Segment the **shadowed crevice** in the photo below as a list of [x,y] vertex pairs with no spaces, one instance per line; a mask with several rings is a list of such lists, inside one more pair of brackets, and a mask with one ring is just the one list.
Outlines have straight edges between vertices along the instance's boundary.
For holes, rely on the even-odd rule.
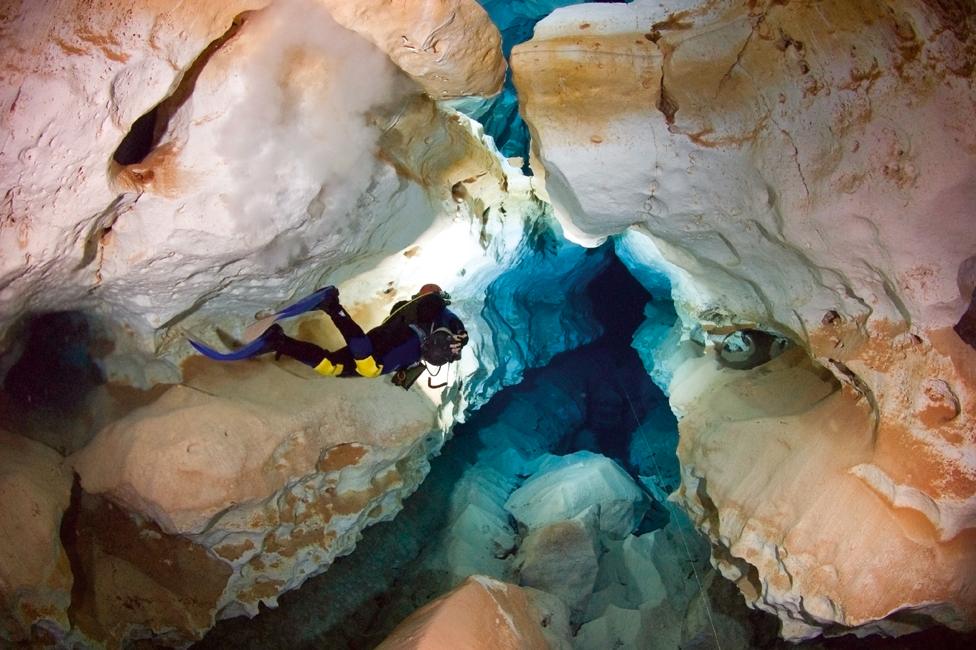
[[231,39],[235,36],[252,12],[243,12],[235,17],[227,31],[210,43],[188,68],[172,93],[134,121],[130,129],[113,154],[113,160],[120,165],[126,166],[141,163],[160,143],[167,130],[171,118],[193,93],[197,79],[213,55]]

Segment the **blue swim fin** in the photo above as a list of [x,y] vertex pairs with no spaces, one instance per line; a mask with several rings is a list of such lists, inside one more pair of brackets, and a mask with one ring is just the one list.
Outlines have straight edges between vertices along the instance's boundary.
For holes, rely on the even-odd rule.
[[331,293],[339,294],[337,290],[334,286],[330,285],[320,289],[296,302],[275,313],[276,320],[296,316],[314,309]]
[[245,330],[243,338],[247,343],[233,352],[223,353],[191,339],[189,341],[193,348],[203,355],[211,359],[222,361],[230,361],[247,359],[272,350],[265,346],[264,336],[267,331],[276,321],[300,315],[314,309],[322,303],[331,292],[338,295],[338,291],[334,286],[330,285],[320,289],[275,313],[254,323]]
[[194,340],[189,339],[191,346],[201,354],[211,359],[222,361],[228,361],[241,360],[251,358],[260,354],[272,351],[266,344],[264,337],[262,336],[232,352],[222,353]]
[[331,292],[337,297],[338,293],[334,286],[330,285],[322,288],[279,311],[255,321],[244,330],[241,340],[245,342],[256,340],[270,327],[279,320],[296,316],[312,310],[319,306]]

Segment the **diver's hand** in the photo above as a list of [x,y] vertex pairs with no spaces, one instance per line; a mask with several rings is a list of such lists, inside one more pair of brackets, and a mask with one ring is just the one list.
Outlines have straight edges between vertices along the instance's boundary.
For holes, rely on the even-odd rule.
[[449,344],[449,348],[452,354],[458,358],[460,358],[461,350],[468,341],[468,336],[467,332],[463,330],[451,336],[453,337]]

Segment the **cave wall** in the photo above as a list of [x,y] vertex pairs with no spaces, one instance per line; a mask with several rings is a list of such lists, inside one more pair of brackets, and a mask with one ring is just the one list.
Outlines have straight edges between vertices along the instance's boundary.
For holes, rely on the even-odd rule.
[[[363,527],[393,516],[424,477],[453,423],[531,366],[599,334],[581,288],[565,300],[567,287],[601,269],[604,257],[567,244],[530,180],[504,162],[476,124],[431,99],[498,91],[505,70],[497,31],[475,2],[427,2],[396,6],[299,1],[162,7],[112,3],[12,4],[4,14],[3,115],[10,136],[4,141],[0,172],[9,185],[0,235],[0,329],[3,333],[3,372],[17,364],[32,315],[65,310],[84,315],[97,343],[89,351],[104,372],[62,453],[40,459],[31,445],[5,445],[3,519],[30,523],[3,528],[3,548],[20,548],[26,536],[47,531],[27,552],[34,581],[22,578],[19,556],[1,555],[3,576],[4,640],[115,646],[148,636],[167,644],[186,645],[223,616],[252,614],[352,550]],[[337,284],[352,315],[369,328],[397,302],[433,280],[449,291],[472,341],[440,390],[421,383],[409,394],[385,381],[322,380],[297,363],[264,360],[223,366],[191,356],[187,335],[223,347],[261,310],[279,307],[325,283]],[[58,430],[33,431],[8,400],[0,399],[9,433],[58,443]],[[341,343],[320,316],[312,315],[288,327],[331,348]],[[36,496],[39,508],[23,516],[19,487],[53,472],[60,478]],[[511,335],[495,338],[491,327],[506,327]],[[55,9],[74,20],[54,20]]]
[[[963,629],[974,627],[974,351],[969,337],[974,279],[973,13],[957,2],[749,2],[593,4],[557,10],[512,57],[515,81],[533,141],[531,180],[500,158],[477,125],[431,100],[497,92],[505,72],[497,29],[474,1],[398,3],[244,2],[138,7],[104,0],[56,5],[8,2],[1,17],[4,208],[0,218],[0,371],[17,362],[26,317],[53,311],[83,311],[103,344],[98,359],[108,382],[88,446],[64,461],[28,445],[6,445],[5,486],[57,474],[29,515],[7,490],[1,504],[48,539],[30,546],[32,577],[2,592],[6,638],[92,639],[109,645],[152,633],[185,644],[222,616],[251,613],[351,549],[362,526],[392,516],[423,476],[452,423],[530,366],[597,335],[582,296],[565,294],[604,262],[551,233],[590,245],[616,235],[619,254],[653,292],[667,275],[681,320],[678,328],[648,327],[638,344],[655,380],[668,387],[681,424],[682,485],[674,495],[713,542],[713,561],[753,605],[779,615],[788,639],[853,628],[899,633],[934,620]],[[238,333],[254,316],[327,283],[338,284],[353,316],[370,323],[429,280],[445,286],[473,334],[470,349],[447,388],[403,394],[386,384],[344,384],[324,398],[301,367],[268,363],[204,367],[188,357],[187,333],[219,345],[215,327]],[[736,372],[717,361],[713,342],[742,327],[770,329],[791,338],[796,347],[762,368]],[[154,558],[200,567],[198,591],[185,591]],[[334,346],[337,340],[312,317],[298,326],[302,335]],[[122,539],[86,537],[101,521],[127,527]],[[4,528],[4,548],[20,547],[24,528]],[[20,557],[3,555],[2,576],[18,575]],[[356,408],[363,403],[397,405],[396,416]],[[676,345],[667,359],[648,347],[664,338]],[[131,584],[154,596],[139,602]],[[72,497],[70,471],[81,480]]]
[[[537,26],[533,39],[512,51],[514,79],[533,139],[532,162],[569,237],[589,245],[626,231],[621,244],[634,260],[651,260],[670,276],[686,340],[659,373],[670,382],[673,410],[682,415],[680,456],[685,480],[676,495],[715,544],[713,560],[753,604],[781,616],[788,639],[869,624],[893,612],[914,611],[963,629],[975,625],[973,533],[976,512],[975,348],[953,330],[971,303],[970,259],[976,247],[973,220],[976,130],[972,128],[975,13],[964,3],[938,2],[681,2],[665,8],[639,0],[628,5],[587,5],[559,9]],[[714,355],[713,342],[733,330],[753,326],[788,336],[815,361],[814,378],[826,372],[838,383],[823,403],[798,404],[770,393],[767,374],[785,372],[776,390],[793,391],[788,367],[737,376],[726,397],[707,396],[729,377]],[[790,470],[799,465],[818,477],[815,486]],[[906,630],[895,616],[887,631]]]
[[[3,54],[6,143],[2,173],[10,182],[4,208],[1,331],[6,332],[19,313],[57,309],[89,309],[99,314],[117,349],[109,365],[115,374],[146,385],[176,377],[172,367],[146,357],[169,344],[168,331],[195,314],[220,322],[222,314],[254,314],[275,294],[280,300],[312,290],[326,279],[336,284],[353,274],[339,271],[365,256],[377,261],[405,247],[431,224],[432,204],[414,183],[402,185],[394,170],[375,155],[381,134],[390,129],[409,95],[424,92],[437,97],[498,91],[505,68],[498,33],[476,2],[430,2],[381,13],[369,5],[307,1],[214,3],[188,7],[129,7],[109,0],[58,6],[59,15],[75,15],[74,21],[53,20],[53,8],[15,2],[3,18],[10,41]],[[125,137],[142,116],[153,113],[153,119],[141,122],[140,145]],[[391,212],[406,212],[409,218],[391,222]],[[139,357],[126,365],[126,352]]]

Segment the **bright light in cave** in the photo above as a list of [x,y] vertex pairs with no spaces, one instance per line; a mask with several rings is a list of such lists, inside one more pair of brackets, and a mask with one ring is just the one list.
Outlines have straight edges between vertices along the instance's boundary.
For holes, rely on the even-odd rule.
[[368,528],[353,555],[339,559],[329,571],[282,598],[279,607],[248,621],[234,619],[219,624],[197,647],[299,647],[314,642],[332,648],[373,648],[411,611],[477,574],[537,589],[533,604],[548,611],[554,625],[574,630],[581,648],[603,648],[639,632],[640,624],[622,627],[613,619],[615,611],[683,611],[698,591],[707,565],[707,546],[665,496],[678,485],[677,428],[666,397],[654,383],[632,344],[636,331],[669,330],[675,319],[667,284],[657,275],[654,297],[641,286],[612,252],[613,242],[603,247],[608,256],[586,292],[604,334],[597,341],[557,356],[547,366],[527,371],[522,382],[501,392],[456,430],[440,455],[432,461],[431,473],[393,521]]

